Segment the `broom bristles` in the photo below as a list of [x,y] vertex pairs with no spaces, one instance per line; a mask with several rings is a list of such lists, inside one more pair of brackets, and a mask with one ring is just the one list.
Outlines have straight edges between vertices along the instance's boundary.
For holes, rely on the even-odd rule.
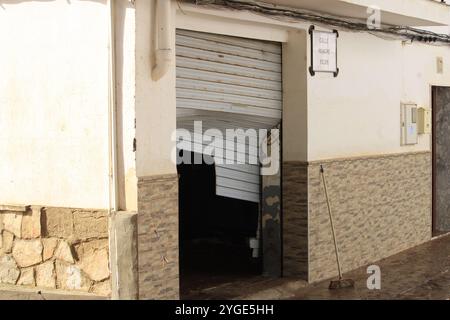
[[334,289],[353,288],[354,286],[354,281],[351,279],[342,279],[338,280],[332,281],[330,283],[329,289],[333,290]]

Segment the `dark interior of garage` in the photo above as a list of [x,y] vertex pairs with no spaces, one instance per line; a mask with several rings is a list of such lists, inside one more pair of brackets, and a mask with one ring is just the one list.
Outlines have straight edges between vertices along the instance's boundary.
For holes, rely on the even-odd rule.
[[188,298],[202,290],[261,274],[261,258],[252,258],[252,250],[249,245],[249,238],[254,238],[258,229],[259,207],[257,203],[217,196],[215,192],[216,185],[214,164],[210,165],[204,162],[200,164],[182,164],[178,166],[179,182],[180,273],[181,293],[182,298]]

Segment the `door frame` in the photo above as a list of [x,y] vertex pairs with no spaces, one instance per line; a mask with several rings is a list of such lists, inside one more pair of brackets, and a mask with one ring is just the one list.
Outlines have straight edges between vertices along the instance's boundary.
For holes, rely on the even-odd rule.
[[435,177],[436,171],[436,150],[435,146],[436,142],[436,120],[435,97],[435,88],[438,86],[432,85],[431,88],[431,104],[432,122],[431,145],[432,170],[432,224],[431,229],[432,237],[435,237],[436,229],[436,189],[435,185],[436,181]]
[[446,232],[438,233],[436,226],[437,217],[436,206],[436,176],[437,172],[436,165],[436,147],[435,149],[436,141],[436,121],[435,94],[435,88],[450,88],[450,85],[431,85],[431,113],[432,117],[431,146],[432,168],[432,226],[431,228],[432,238],[437,238],[446,235],[450,234],[450,231]]

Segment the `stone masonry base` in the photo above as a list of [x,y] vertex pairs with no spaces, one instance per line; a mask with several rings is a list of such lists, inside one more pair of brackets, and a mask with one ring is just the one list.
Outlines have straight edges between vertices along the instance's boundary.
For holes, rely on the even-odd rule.
[[320,165],[324,165],[330,201],[334,217],[342,267],[345,272],[379,260],[420,244],[431,239],[432,206],[432,168],[430,151],[410,153],[318,161],[307,163],[283,163],[284,275],[307,276],[308,282],[315,282],[337,276],[337,268],[331,228],[323,185],[320,174]]
[[283,203],[283,207],[282,211],[283,217],[283,275],[290,277],[298,277],[304,280],[308,280],[308,207],[307,203],[308,199],[308,194],[307,173],[308,167],[306,163],[298,162],[285,162],[283,165],[282,199]]
[[138,185],[138,254],[139,286],[139,299],[179,299],[179,257],[178,234],[178,174],[173,174],[139,178]]
[[109,261],[108,230],[108,215],[106,211],[79,209],[41,207],[35,206],[0,206],[0,284],[21,286],[29,288],[46,289],[60,289],[66,291],[72,291],[87,292],[103,296],[109,296],[111,292]]

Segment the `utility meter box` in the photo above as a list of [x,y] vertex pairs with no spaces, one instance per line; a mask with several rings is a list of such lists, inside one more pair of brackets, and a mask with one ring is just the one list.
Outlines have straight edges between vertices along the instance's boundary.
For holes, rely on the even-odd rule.
[[417,124],[418,116],[418,109],[416,104],[404,103],[401,106],[401,145],[413,145],[418,143],[418,128]]
[[432,121],[431,110],[423,107],[419,107],[421,108],[418,108],[418,134],[431,134],[432,128]]

